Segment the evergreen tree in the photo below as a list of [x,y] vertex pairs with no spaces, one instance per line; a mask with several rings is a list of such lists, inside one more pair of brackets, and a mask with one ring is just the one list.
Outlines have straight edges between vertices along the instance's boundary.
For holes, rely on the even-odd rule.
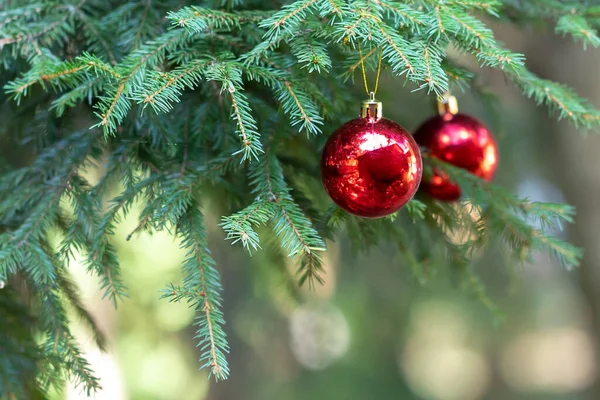
[[[200,362],[218,380],[228,377],[228,346],[221,309],[223,289],[208,245],[202,210],[208,202],[218,204],[222,226],[233,246],[243,246],[251,253],[261,251],[261,244],[273,237],[284,253],[298,261],[297,282],[313,286],[325,280],[321,266],[326,239],[333,240],[343,232],[358,250],[366,250],[385,241],[394,245],[416,278],[423,282],[438,269],[451,270],[464,289],[495,309],[471,263],[472,252],[500,244],[515,262],[526,262],[534,251],[549,250],[567,267],[577,266],[582,251],[550,234],[564,222],[572,222],[574,208],[564,204],[531,202],[422,153],[427,171],[442,170],[461,186],[466,200],[458,207],[419,196],[390,218],[363,220],[332,206],[321,186],[318,160],[327,136],[342,123],[356,115],[358,78],[361,63],[375,70],[381,53],[382,71],[404,82],[407,91],[422,91],[434,98],[456,89],[469,90],[478,71],[465,68],[462,58],[474,57],[480,66],[498,69],[529,98],[583,129],[595,129],[600,122],[600,113],[568,87],[536,76],[525,67],[525,56],[504,48],[484,21],[524,24],[537,21],[592,48],[599,46],[600,8],[591,2],[548,0],[300,0],[293,2],[246,0],[205,0],[192,5],[173,0],[108,1],[104,0],[0,0],[0,50],[2,93],[0,140],[6,150],[0,158],[0,280],[6,287],[0,290],[0,395],[20,399],[40,396],[69,379],[89,393],[100,388],[70,329],[68,315],[73,312],[89,325],[101,349],[105,341],[79,299],[78,288],[69,275],[69,262],[82,253],[89,273],[99,277],[105,297],[117,305],[128,295],[121,279],[121,265],[111,240],[115,227],[139,200],[144,204],[135,232],[167,230],[179,238],[185,253],[183,282],[165,284],[163,299],[188,303],[195,308]],[[452,231],[473,233],[460,245],[451,240]],[[104,172],[99,180],[93,180],[85,173],[93,166]]]

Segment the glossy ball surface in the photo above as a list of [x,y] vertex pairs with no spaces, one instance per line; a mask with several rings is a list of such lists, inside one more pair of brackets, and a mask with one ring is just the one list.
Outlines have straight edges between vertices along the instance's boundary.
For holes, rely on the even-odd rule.
[[375,122],[367,118],[357,118],[346,123],[337,129],[328,140],[323,151],[321,162],[322,181],[328,194],[337,205],[348,212],[361,217],[374,218],[386,216],[398,210],[412,198],[417,190],[422,176],[422,162],[419,148],[411,135],[398,124],[383,117]]
[[[487,181],[491,181],[497,168],[498,162],[498,146],[493,136],[484,125],[472,117],[461,114],[447,114],[442,116],[435,116],[427,121],[416,130],[414,137],[418,144],[429,149],[432,155],[455,166],[462,168]],[[445,176],[436,173],[432,178],[422,180],[421,189],[436,199],[444,201],[457,201],[461,195],[460,187],[452,182]]]

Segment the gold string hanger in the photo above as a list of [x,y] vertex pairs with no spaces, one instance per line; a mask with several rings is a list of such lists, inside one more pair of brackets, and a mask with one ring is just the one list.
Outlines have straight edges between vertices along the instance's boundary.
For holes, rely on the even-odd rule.
[[380,52],[378,64],[376,78],[375,87],[373,91],[369,91],[365,67],[364,63],[364,59],[359,41],[358,43],[358,48],[360,57],[360,61],[363,78],[364,85],[367,95],[374,100],[374,95],[377,93],[381,71],[382,58],[383,52],[380,48]]

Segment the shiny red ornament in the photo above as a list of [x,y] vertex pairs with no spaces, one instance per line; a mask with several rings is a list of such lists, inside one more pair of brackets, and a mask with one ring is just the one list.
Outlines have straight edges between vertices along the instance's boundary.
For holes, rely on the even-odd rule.
[[321,162],[322,181],[328,194],[337,205],[348,212],[361,217],[374,218],[386,216],[398,210],[412,198],[417,190],[422,176],[422,162],[419,147],[409,133],[396,122],[381,117],[381,103],[372,100],[364,103],[361,112],[361,117],[347,122],[336,130],[328,140],[323,151]]
[[[455,166],[462,168],[487,181],[491,181],[498,165],[498,148],[494,137],[484,125],[472,117],[462,114],[454,114],[448,111],[447,113],[433,117],[420,126],[415,133],[414,137],[418,144],[429,149],[432,155]],[[461,195],[461,188],[449,180],[447,176],[435,172],[432,178],[424,179],[421,185],[421,189],[436,199],[444,201],[457,201]]]

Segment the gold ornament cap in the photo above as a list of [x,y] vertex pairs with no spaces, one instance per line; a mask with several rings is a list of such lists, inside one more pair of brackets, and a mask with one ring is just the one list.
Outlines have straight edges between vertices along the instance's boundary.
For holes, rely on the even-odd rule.
[[456,97],[453,96],[446,92],[440,99],[439,97],[437,103],[438,111],[441,116],[448,115],[456,115],[458,112],[458,105]]
[[369,100],[364,100],[361,105],[360,118],[366,118],[371,121],[376,122],[382,118],[382,102],[376,101],[374,92],[370,92]]

